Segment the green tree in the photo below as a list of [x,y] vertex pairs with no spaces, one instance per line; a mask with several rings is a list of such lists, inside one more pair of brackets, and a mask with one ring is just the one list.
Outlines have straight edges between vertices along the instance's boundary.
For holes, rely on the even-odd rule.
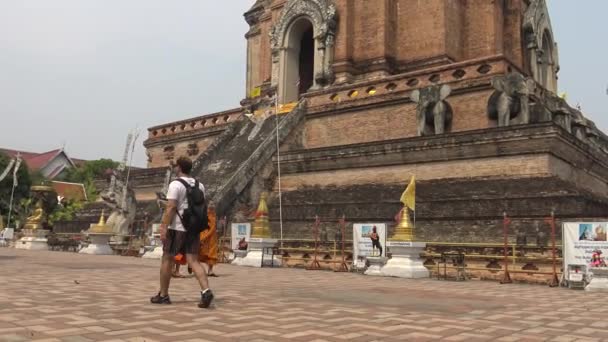
[[119,163],[109,159],[98,159],[100,160],[88,161],[84,162],[84,164],[78,167],[74,168],[68,170],[64,179],[68,182],[81,183],[85,184],[88,180],[92,182],[95,179],[103,176],[106,170],[111,169],[115,169],[119,164]]
[[[26,163],[22,162],[21,166],[17,173],[18,185],[15,189],[13,204],[14,213],[13,217],[17,217],[22,210],[19,205],[23,199],[29,198],[30,192],[30,188],[32,184],[28,169]],[[4,216],[8,215],[9,205],[13,183],[12,170],[4,180],[0,182],[0,214]],[[0,172],[4,171],[10,162],[10,158],[4,154],[0,153]]]
[[54,211],[49,215],[49,222],[52,226],[56,221],[68,221],[73,220],[78,212],[84,207],[84,203],[80,201],[68,200],[61,205],[58,205]]

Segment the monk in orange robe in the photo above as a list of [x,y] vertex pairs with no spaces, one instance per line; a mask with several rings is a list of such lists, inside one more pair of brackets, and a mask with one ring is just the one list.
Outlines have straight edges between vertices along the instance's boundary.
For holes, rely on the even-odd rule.
[[217,216],[214,205],[210,205],[208,209],[208,216],[209,228],[200,233],[200,242],[199,260],[208,266],[208,276],[216,276],[213,271],[213,266],[217,263],[218,257],[218,246],[217,223]]

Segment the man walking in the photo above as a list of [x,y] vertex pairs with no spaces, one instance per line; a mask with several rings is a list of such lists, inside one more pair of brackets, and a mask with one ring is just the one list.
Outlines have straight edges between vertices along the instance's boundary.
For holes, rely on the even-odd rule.
[[150,300],[152,304],[172,304],[168,293],[175,257],[178,253],[183,253],[189,266],[193,271],[201,287],[201,300],[198,306],[202,308],[208,308],[214,297],[209,287],[207,275],[198,258],[200,246],[199,233],[208,227],[203,185],[190,176],[192,161],[186,157],[182,157],[177,160],[174,171],[178,178],[170,183],[167,195],[167,206],[160,227],[160,236],[163,243],[163,254],[160,271],[160,292]]

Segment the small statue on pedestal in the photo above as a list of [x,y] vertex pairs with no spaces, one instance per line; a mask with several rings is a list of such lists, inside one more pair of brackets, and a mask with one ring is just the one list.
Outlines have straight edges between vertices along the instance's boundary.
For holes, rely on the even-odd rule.
[[[372,242],[372,256],[382,256],[383,250],[379,240],[380,240],[379,235],[378,235],[376,226],[373,226],[372,233],[370,234],[370,238]],[[379,250],[379,254],[376,254],[376,250]]]
[[41,226],[43,219],[44,215],[44,211],[42,207],[42,203],[39,199],[36,203],[36,208],[32,214],[32,215],[26,218],[26,222],[25,227],[27,229],[37,229],[41,228]]
[[56,193],[52,187],[44,185],[31,186],[30,190],[32,194],[32,199],[35,204],[35,208],[33,212],[26,220],[24,227],[24,229],[29,229],[33,230],[46,228],[47,224],[48,214],[54,210],[58,203]]

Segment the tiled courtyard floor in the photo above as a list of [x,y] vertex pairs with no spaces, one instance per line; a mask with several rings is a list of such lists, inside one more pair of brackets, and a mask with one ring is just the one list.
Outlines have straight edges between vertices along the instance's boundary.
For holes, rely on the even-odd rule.
[[148,298],[156,292],[158,277],[158,261],[114,256],[93,256],[54,252],[32,252],[0,248],[0,341],[289,341],[411,341],[434,340],[459,341],[493,340],[498,341],[572,341],[577,340],[596,341],[608,339],[608,296],[583,292],[528,285],[501,285],[491,282],[450,282],[434,280],[409,280],[368,277],[352,274],[286,269],[254,269],[220,265],[218,271],[220,277],[211,279],[216,298],[215,304],[211,310],[197,309],[198,293],[194,278],[173,280],[171,293],[174,304],[170,306],[152,306]]

